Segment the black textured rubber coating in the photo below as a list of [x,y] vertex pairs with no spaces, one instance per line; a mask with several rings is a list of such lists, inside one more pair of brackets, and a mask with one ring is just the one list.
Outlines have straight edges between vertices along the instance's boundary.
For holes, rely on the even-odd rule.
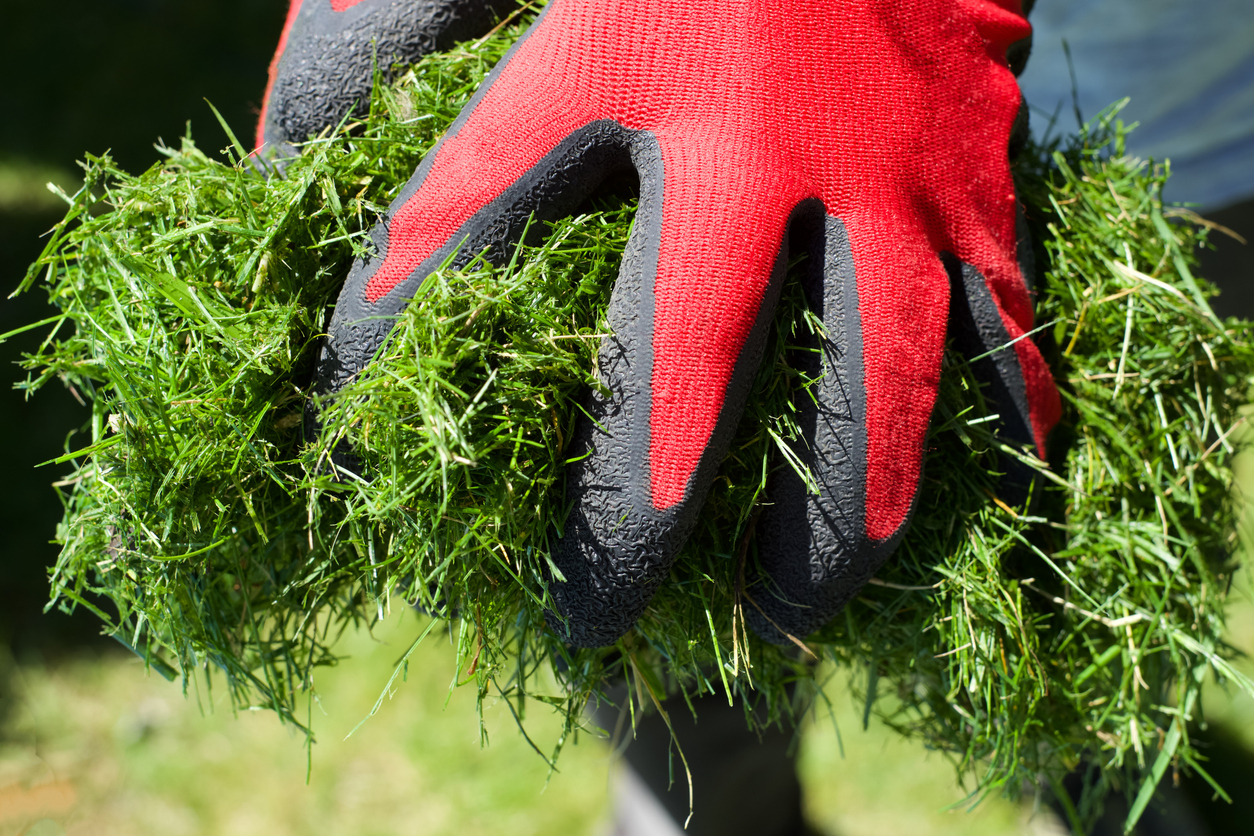
[[269,96],[264,138],[272,154],[290,155],[292,143],[300,142],[339,122],[355,108],[368,104],[376,63],[387,79],[394,63],[408,64],[431,52],[451,47],[455,42],[481,36],[519,5],[516,0],[364,0],[340,13],[332,11],[330,0],[305,0],[290,31]]
[[[798,355],[798,365],[813,376],[823,376],[795,401],[803,439],[792,446],[794,455],[809,467],[818,491],[811,490],[792,467],[778,467],[768,488],[768,504],[757,526],[758,563],[747,571],[745,614],[750,627],[765,640],[781,645],[810,634],[833,618],[879,570],[906,533],[913,508],[897,531],[886,540],[870,540],[865,529],[866,440],[861,338],[856,279],[847,235],[839,219],[811,217],[794,226],[794,234],[809,235],[812,268],[807,289],[808,303],[825,324],[825,340]],[[993,409],[999,413],[998,435],[1013,446],[1031,449],[1034,443],[1025,384],[1019,361],[987,283],[978,270],[945,252],[940,255],[951,281],[949,331],[958,350],[976,360],[971,367]],[[1002,456],[1000,498],[1017,505],[1027,497],[1034,473],[1011,456]],[[1019,253],[1025,278],[1032,276],[1031,249],[1021,215]],[[821,221],[822,235],[812,231]]]
[[[1011,446],[1035,453],[1035,443],[1025,382],[1018,356],[985,280],[979,270],[948,253],[942,253],[942,259],[951,280],[951,299],[949,315],[949,332],[957,349],[969,358],[981,358],[972,363],[971,368],[991,409],[998,413],[997,435]],[[999,498],[1013,505],[1020,505],[1027,499],[1036,473],[1016,458],[1003,454],[1000,463],[1002,475],[998,489]],[[1020,265],[1026,278],[1031,267],[1029,263]],[[1031,253],[1031,247],[1020,245],[1020,254]]]
[[824,324],[825,338],[805,347],[795,362],[818,381],[796,399],[802,440],[792,446],[794,454],[808,465],[819,490],[813,493],[795,470],[787,466],[778,467],[768,487],[768,503],[757,526],[758,564],[747,571],[745,614],[751,628],[766,641],[787,644],[789,635],[801,638],[823,625],[851,599],[884,563],[903,535],[910,515],[894,535],[880,542],[867,537],[865,522],[866,478],[866,397],[863,385],[862,339],[856,280],[848,237],[841,221],[825,215],[817,200],[794,223],[793,235],[803,235],[810,254],[807,299]]
[[680,502],[661,512],[651,503],[649,462],[653,320],[653,290],[660,239],[662,184],[661,158],[653,142],[632,155],[640,178],[640,206],[609,307],[609,325],[614,336],[603,341],[598,362],[602,381],[612,394],[608,398],[592,395],[586,407],[596,423],[582,422],[571,455],[581,458],[568,468],[567,501],[573,505],[554,553],[554,562],[567,580],[551,587],[559,612],[550,625],[576,646],[602,646],[612,643],[632,627],[669,571],[679,550],[690,533],[738,423],[761,359],[784,276],[789,251],[782,245],[756,319],[734,367],[715,428]]

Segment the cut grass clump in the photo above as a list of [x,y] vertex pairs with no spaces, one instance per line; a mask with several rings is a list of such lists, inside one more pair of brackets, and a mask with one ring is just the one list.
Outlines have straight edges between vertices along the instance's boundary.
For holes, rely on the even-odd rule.
[[[547,550],[561,524],[564,451],[594,372],[606,303],[632,219],[632,200],[610,196],[504,266],[435,273],[397,323],[395,338],[344,393],[324,404],[321,437],[306,444],[301,428],[319,333],[353,257],[365,251],[367,231],[521,28],[424,59],[393,86],[377,88],[368,118],[309,144],[282,176],[265,181],[244,158],[227,165],[206,157],[189,138],[139,177],[118,170],[107,156],[86,160],[85,182],[22,287],[44,286],[58,312],[42,349],[27,359],[31,392],[58,378],[92,406],[86,442],[59,461],[75,463],[52,581],[57,606],[93,608],[109,632],[168,675],[222,672],[235,705],[263,705],[307,729],[316,668],[336,663],[335,639],[348,625],[385,619],[400,597],[433,615],[425,632],[449,631],[456,682],[504,699],[522,722],[528,704],[542,702],[565,716],[565,733],[544,745],[550,760],[579,728],[585,702],[626,678],[633,711],[671,695],[719,692],[744,702],[748,722],[790,722],[838,670],[852,673],[868,710],[948,754],[978,792],[1053,783],[1082,762],[1093,765],[1076,820],[1092,818],[1109,788],[1130,794],[1136,819],[1167,768],[1203,769],[1188,733],[1207,674],[1254,687],[1230,667],[1223,637],[1224,596],[1236,567],[1232,463],[1254,361],[1246,322],[1216,320],[1190,267],[1200,232],[1159,204],[1164,171],[1123,155],[1121,130],[1108,118],[1062,149],[1029,148],[1017,168],[1041,262],[1038,340],[1051,362],[1067,405],[1030,514],[1006,506],[995,494],[1004,450],[964,359],[947,350],[915,522],[891,563],[835,621],[805,642],[822,667],[796,649],[766,645],[745,630],[736,590],[746,562],[756,559],[752,523],[783,441],[795,436],[791,400],[805,382],[788,360],[816,325],[791,280],[744,420],[692,537],[639,625],[611,649],[568,650],[545,628]],[[365,478],[330,471],[330,451],[347,440],[362,460]]]

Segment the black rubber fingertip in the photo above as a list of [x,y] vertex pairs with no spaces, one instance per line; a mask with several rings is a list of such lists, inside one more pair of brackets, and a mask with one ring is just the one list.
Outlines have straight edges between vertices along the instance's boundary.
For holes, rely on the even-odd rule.
[[581,420],[567,473],[567,500],[573,504],[561,538],[554,546],[553,561],[567,580],[549,586],[560,617],[549,618],[557,634],[576,646],[593,647],[611,644],[633,627],[668,574],[695,521],[737,426],[761,359],[787,265],[786,248],[781,251],[757,316],[731,374],[716,424],[680,501],[662,510],[653,507],[650,470],[654,305],[653,294],[661,239],[663,167],[660,145],[651,133],[628,133],[631,161],[639,175],[640,207],[609,306],[608,318],[613,337],[603,340],[598,357],[599,374],[608,396],[590,392],[586,407],[590,420]]
[[394,64],[408,65],[424,55],[485,34],[499,20],[517,8],[515,0],[379,0],[354,5],[337,13],[326,0],[305,3],[292,27],[269,95],[267,139],[276,142],[301,142],[368,106],[376,65],[387,82]]
[[866,396],[863,384],[862,341],[856,277],[849,238],[841,221],[826,216],[821,204],[809,207],[810,216],[801,216],[795,232],[808,238],[811,272],[806,282],[809,305],[825,324],[824,340],[810,334],[810,350],[798,355],[813,364],[807,371],[818,378],[797,401],[797,419],[803,438],[793,445],[793,456],[807,465],[818,491],[814,493],[799,474],[786,464],[778,466],[768,487],[768,503],[757,525],[758,560],[748,571],[744,612],[751,629],[767,642],[784,645],[800,640],[829,622],[883,565],[904,533],[907,521],[887,540],[871,540],[866,531]]
[[[1000,311],[983,275],[974,266],[962,262],[950,253],[942,253],[942,260],[951,279],[949,332],[956,348],[968,358],[980,358],[971,364],[972,373],[979,383],[990,410],[998,414],[997,435],[1009,445],[1029,451],[1035,451],[1035,437],[1032,429],[1026,384],[1016,351],[1002,319]],[[998,484],[998,498],[1012,505],[1023,505],[1030,495],[1035,478],[1034,470],[1016,457],[1001,453],[999,467],[1003,475]],[[1021,251],[1032,252],[1029,245],[1019,247]]]

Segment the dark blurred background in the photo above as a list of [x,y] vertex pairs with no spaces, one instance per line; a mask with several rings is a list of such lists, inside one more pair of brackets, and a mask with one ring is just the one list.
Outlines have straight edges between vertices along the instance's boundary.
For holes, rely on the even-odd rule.
[[[64,205],[44,187],[50,180],[71,193],[77,186],[78,158],[108,151],[123,169],[140,172],[159,159],[152,145],[158,137],[174,143],[192,121],[193,134],[206,152],[225,147],[227,140],[204,100],[211,100],[245,143],[251,138],[271,56],[284,20],[286,0],[61,0],[55,3],[5,3],[0,37],[0,204],[0,334],[50,314],[39,290],[6,300],[42,249],[41,237],[61,216]],[[59,455],[87,413],[55,383],[29,401],[11,386],[26,376],[14,363],[44,337],[39,329],[0,345],[0,644],[19,660],[33,655],[56,656],[87,644],[113,644],[100,638],[97,620],[91,615],[42,614],[48,591],[46,568],[56,560],[57,548],[51,542],[62,508],[50,484],[61,475],[55,466],[34,467]]]

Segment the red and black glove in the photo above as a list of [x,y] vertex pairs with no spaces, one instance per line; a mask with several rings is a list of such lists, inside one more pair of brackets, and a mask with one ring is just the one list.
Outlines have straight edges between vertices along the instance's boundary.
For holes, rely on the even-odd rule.
[[386,77],[394,63],[409,64],[428,52],[447,48],[455,42],[483,35],[498,20],[517,6],[516,0],[292,0],[272,65],[257,127],[255,147],[264,155],[293,156],[292,143],[302,142],[329,126],[334,126],[355,109],[368,106],[376,64]]
[[332,392],[366,364],[389,332],[388,322],[439,264],[508,256],[532,216],[545,221],[569,212],[610,175],[633,166],[640,179],[639,210],[611,302],[599,368],[611,396],[594,396],[568,472],[568,498],[575,500],[553,558],[567,580],[551,586],[559,614],[553,625],[577,646],[607,645],[631,628],[664,578],[689,532],[741,414],[764,344],[791,250],[811,252],[810,300],[826,325],[821,381],[800,404],[806,442],[797,448],[819,482],[814,495],[786,468],[774,483],[758,532],[763,575],[752,579],[752,625],[768,641],[803,636],[827,621],[878,569],[903,535],[914,504],[951,310],[964,344],[977,353],[1015,342],[979,365],[1004,421],[1003,435],[1041,453],[1061,406],[1050,372],[1030,338],[1033,300],[1018,259],[1021,247],[1007,151],[1021,98],[1006,52],[1031,32],[1014,0],[550,0],[539,19],[497,66],[439,144],[427,156],[372,234],[378,256],[355,263],[338,302],[318,369],[322,387]]

